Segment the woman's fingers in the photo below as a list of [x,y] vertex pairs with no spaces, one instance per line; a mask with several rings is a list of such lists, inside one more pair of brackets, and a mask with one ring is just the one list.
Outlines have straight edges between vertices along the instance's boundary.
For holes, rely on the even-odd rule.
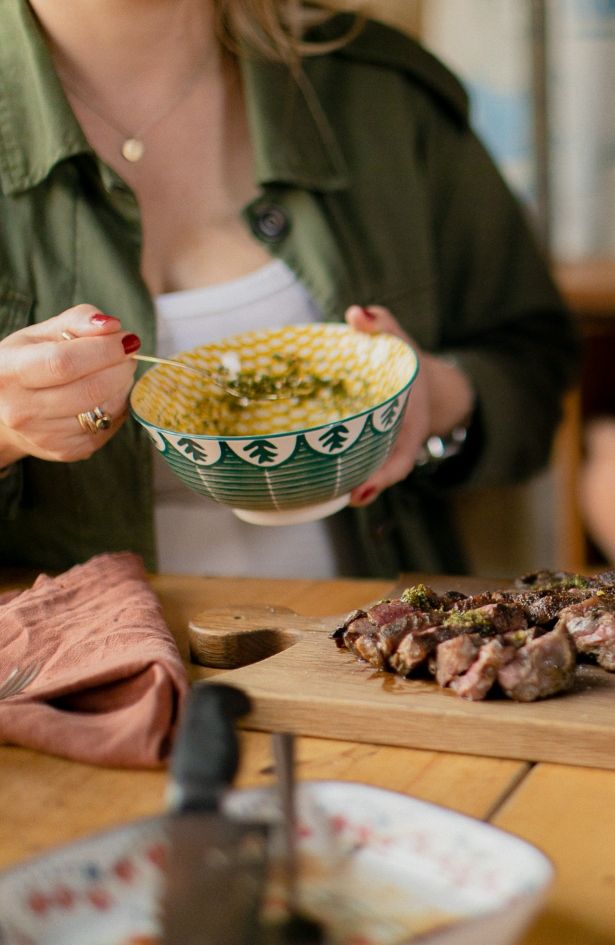
[[369,333],[384,332],[395,335],[412,344],[410,337],[400,326],[395,318],[388,309],[382,306],[372,305],[365,307],[354,305],[345,312],[345,320],[350,327]]
[[[127,401],[137,363],[129,356],[141,346],[138,337],[122,329],[119,319],[99,312],[93,306],[79,305],[43,323],[27,327],[13,334],[0,343],[0,450],[12,456],[31,454],[44,459],[71,461],[86,458],[106,443],[126,418]],[[78,424],[78,415],[96,410],[111,422],[106,429],[95,425],[92,432]]]
[[[111,426],[94,434],[86,432],[81,428],[76,417],[48,421],[35,438],[25,437],[12,430],[12,441],[19,450],[21,455],[32,455],[49,461],[72,462],[86,459],[103,446],[115,434],[126,418],[127,410],[123,407],[113,416]],[[0,434],[2,426],[0,422]]]
[[95,307],[85,304],[74,307],[55,317],[13,333],[0,343],[0,378],[5,386],[12,377],[25,387],[39,389],[68,384],[117,364],[125,364],[134,372],[134,363],[128,357],[140,348],[140,341],[136,335],[122,330],[120,319],[99,312]]
[[65,385],[59,385],[42,390],[22,389],[19,397],[15,395],[0,399],[0,420],[13,429],[22,432],[26,429],[34,430],[50,420],[69,418],[98,406],[113,414],[125,403],[132,385],[135,362],[131,361],[128,365],[117,365]]
[[39,323],[30,325],[14,333],[6,339],[6,343],[19,344],[25,341],[35,343],[42,341],[61,341],[63,331],[69,332],[77,337],[83,337],[114,333],[121,330],[120,318],[102,313],[94,306],[87,304],[79,304],[58,315]]
[[419,452],[429,433],[428,386],[423,382],[419,371],[412,388],[399,435],[388,459],[363,483],[351,492],[351,505],[365,505],[375,500],[380,493],[390,486],[405,479],[412,470]]
[[[4,400],[0,405],[0,445],[12,451],[14,459],[26,455],[32,455],[42,459],[69,462],[87,458],[109,440],[123,423],[127,415],[127,392],[120,392],[101,400],[97,403],[83,403],[70,414],[59,416],[45,416],[44,394],[38,393],[22,407],[16,409],[14,399],[7,404]],[[92,411],[96,406],[111,422],[108,428],[90,432],[79,424],[78,414]]]
[[427,381],[420,367],[420,351],[403,330],[389,310],[381,306],[371,306],[367,309],[359,306],[351,306],[346,313],[346,321],[353,328],[371,333],[384,332],[395,335],[412,344],[419,357],[419,372],[412,386],[407,407],[399,434],[394,447],[388,459],[363,483],[351,492],[351,505],[355,506],[366,505],[374,501],[384,489],[406,478],[413,468],[418,454],[430,431],[430,401]]
[[136,365],[129,355],[140,348],[140,342],[136,335],[119,331],[110,334],[91,337],[76,337],[70,340],[60,339],[56,341],[41,340],[36,343],[27,343],[0,349],[0,372],[4,378],[14,376],[23,387],[35,390],[63,386],[103,371],[114,365],[123,365],[126,378],[134,372]]

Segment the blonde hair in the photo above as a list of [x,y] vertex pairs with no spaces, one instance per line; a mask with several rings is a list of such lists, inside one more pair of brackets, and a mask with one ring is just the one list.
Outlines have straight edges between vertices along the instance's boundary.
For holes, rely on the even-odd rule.
[[336,11],[329,0],[320,0],[318,7],[305,5],[303,0],[214,0],[218,35],[223,44],[233,52],[248,51],[271,60],[296,65],[302,56],[337,48],[354,34],[359,22],[340,38],[326,42],[307,41],[304,37],[307,29],[329,19]]

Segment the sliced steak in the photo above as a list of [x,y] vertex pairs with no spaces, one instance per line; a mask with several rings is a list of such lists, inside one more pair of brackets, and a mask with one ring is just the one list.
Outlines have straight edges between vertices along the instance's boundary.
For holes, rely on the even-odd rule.
[[564,608],[561,612],[557,627],[563,627],[572,635],[577,651],[594,656],[599,665],[611,672],[615,672],[615,593],[599,592],[594,596],[584,601]]
[[356,610],[351,612],[339,626],[331,633],[331,637],[335,640],[338,647],[352,649],[352,644],[356,638],[365,633],[373,633],[376,629],[369,619],[366,612],[361,610]]
[[399,598],[383,600],[368,609],[353,611],[332,634],[338,646],[348,648],[354,655],[379,669],[393,670],[406,678],[427,669],[441,686],[452,689],[465,699],[483,699],[497,680],[499,692],[518,701],[533,701],[571,688],[579,655],[587,654],[605,669],[615,673],[615,568],[590,577],[563,571],[539,571],[517,579],[513,587],[471,595],[455,591],[439,594],[426,584],[411,585]]
[[594,581],[597,585],[608,588],[613,588],[615,591],[615,569],[611,569],[595,575]]
[[440,607],[445,610],[447,610],[464,600],[468,599],[468,595],[456,590],[450,590],[440,595]]
[[378,636],[378,644],[384,660],[389,666],[392,657],[397,651],[400,645],[407,636],[430,630],[441,622],[441,615],[437,612],[433,613],[416,611],[412,615],[408,614],[403,624],[399,622],[381,627]]
[[461,697],[469,700],[476,701],[484,699],[498,677],[500,671],[515,655],[516,651],[513,646],[505,646],[499,639],[495,638],[481,644],[477,656],[464,674],[456,677],[450,682],[449,687],[455,691]]
[[528,625],[524,608],[515,602],[501,601],[491,602],[469,609],[458,609],[456,605],[446,616],[444,622],[446,626],[459,632],[480,633],[484,636],[517,631],[526,629]]
[[336,638],[337,645],[346,648],[358,658],[367,661],[378,668],[382,668],[382,659],[378,650],[378,640],[379,628],[373,624],[365,613],[358,612],[348,624],[343,630],[342,634]]
[[408,633],[400,639],[396,648],[389,656],[389,666],[402,676],[409,676],[434,655],[436,648],[445,642],[463,636],[477,636],[483,639],[507,632],[525,631],[527,625],[522,608],[515,605],[499,603],[490,603],[480,607],[463,611],[454,609],[445,613],[433,612],[427,616],[435,625]]
[[498,670],[497,678],[500,686],[506,695],[517,701],[530,702],[570,689],[574,681],[576,665],[576,650],[571,636],[563,624],[559,623],[554,629],[531,640],[523,646],[513,651],[513,657]]
[[390,668],[402,676],[407,677],[420,667],[427,663],[430,656],[435,653],[437,646],[443,641],[450,638],[454,633],[441,624],[434,626],[428,626],[423,629],[407,633],[399,642],[395,650],[390,656],[388,661]]
[[427,629],[442,621],[444,615],[439,611],[430,612],[417,609],[406,602],[397,600],[380,602],[367,611],[355,611],[332,634],[339,646],[347,648],[359,658],[365,660],[378,669],[389,668],[389,659],[396,651],[400,643],[410,634]]
[[525,575],[516,579],[514,583],[515,587],[525,590],[529,589],[547,591],[566,590],[574,588],[581,588],[590,586],[592,581],[590,577],[565,571],[538,570],[539,571]]
[[350,648],[354,655],[378,669],[385,669],[385,661],[378,645],[378,634],[375,632],[360,635],[355,639],[351,648]]
[[562,609],[575,601],[581,601],[591,596],[593,592],[590,588],[569,588],[571,589],[539,594],[536,598],[529,600],[523,604],[530,625],[551,625],[557,620]]
[[436,680],[440,686],[445,687],[456,677],[466,672],[477,657],[481,646],[485,641],[479,634],[462,634],[449,640],[442,642],[437,646],[435,662],[435,674]]
[[504,600],[504,594],[500,591],[487,591],[480,593],[451,600],[450,609],[459,612],[464,612],[468,610],[475,610],[499,601]]

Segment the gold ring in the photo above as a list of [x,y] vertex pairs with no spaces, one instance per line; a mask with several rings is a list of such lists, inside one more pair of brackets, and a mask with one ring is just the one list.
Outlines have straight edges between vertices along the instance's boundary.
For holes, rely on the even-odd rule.
[[100,430],[106,430],[111,426],[112,420],[110,415],[102,410],[102,408],[97,406],[92,410],[96,418],[95,423],[97,431]]
[[77,336],[73,334],[70,330],[63,330],[61,333],[61,337],[65,340],[72,340],[76,338]]
[[92,410],[77,414],[77,419],[81,427],[84,432],[96,434],[101,430],[106,430],[112,425],[112,419],[110,415],[103,411],[101,407],[96,407]]
[[77,419],[83,431],[87,433],[97,433],[98,429],[96,426],[96,416],[93,411],[89,411],[77,414]]

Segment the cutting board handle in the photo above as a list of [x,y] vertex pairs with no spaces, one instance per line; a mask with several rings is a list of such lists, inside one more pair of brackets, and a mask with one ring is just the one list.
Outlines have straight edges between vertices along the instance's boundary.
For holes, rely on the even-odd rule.
[[214,608],[203,611],[190,621],[188,631],[192,661],[198,664],[223,669],[232,669],[257,662],[289,648],[307,634],[332,632],[344,619],[339,616],[303,616],[287,607],[242,605],[241,609],[228,608]]

